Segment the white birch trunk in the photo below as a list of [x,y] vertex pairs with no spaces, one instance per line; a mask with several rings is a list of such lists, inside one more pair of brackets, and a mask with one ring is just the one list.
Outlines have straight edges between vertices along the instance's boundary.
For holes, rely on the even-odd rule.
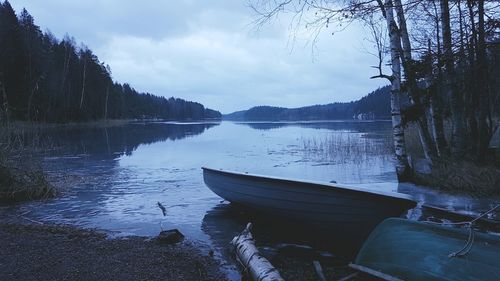
[[[413,75],[413,70],[411,69],[412,59],[412,50],[407,27],[403,8],[401,0],[394,0],[394,7],[396,11],[399,24],[399,30],[400,38],[402,43],[403,65],[407,81],[407,88],[408,94],[413,100],[414,104],[424,110],[423,106],[415,92],[417,87],[415,79]],[[434,145],[432,142],[431,136],[429,132],[427,118],[424,111],[423,116],[419,117],[419,121],[417,126],[421,143],[425,158],[430,161],[432,161],[432,157],[435,153]]]
[[106,89],[105,107],[104,114],[104,120],[107,120],[108,107],[109,91],[109,84]]
[[393,0],[394,2],[394,7],[396,11],[398,19],[400,32],[399,33],[401,37],[402,47],[402,51],[404,60],[409,61],[412,59],[411,50],[411,45],[406,24],[406,20],[404,14],[404,12],[401,0]]
[[249,222],[244,231],[239,235],[233,238],[231,243],[235,248],[237,259],[242,264],[253,280],[258,281],[284,281],[277,270],[268,260],[259,253],[256,247],[251,231],[252,224]]
[[[0,75],[0,89],[2,93],[3,104],[2,105],[5,116],[6,121],[8,124],[10,120],[9,119],[10,115],[9,108],[8,99],[4,84],[2,79],[3,77],[1,72]],[[2,120],[0,120],[0,121],[4,121]],[[0,116],[1,118],[1,114]]]
[[[62,74],[61,85],[60,90],[61,88],[61,93],[65,96],[65,100],[66,98],[66,94],[64,91],[64,87],[66,83],[67,76],[69,71],[69,66],[71,57],[70,52],[68,49],[67,43],[65,43],[65,53],[63,67]],[[66,100],[64,101],[67,102]]]
[[396,160],[396,168],[398,179],[403,181],[408,179],[410,175],[410,170],[406,153],[404,134],[404,129],[402,124],[400,98],[401,84],[401,68],[400,45],[401,39],[399,34],[399,30],[394,19],[393,4],[391,0],[385,0],[384,5],[386,19],[390,42],[391,64],[392,75],[391,86],[391,112],[393,132],[393,137]]
[[86,75],[86,69],[87,63],[86,58],[84,58],[83,75],[82,89],[81,93],[80,108],[81,109],[82,109],[84,98],[85,89]]

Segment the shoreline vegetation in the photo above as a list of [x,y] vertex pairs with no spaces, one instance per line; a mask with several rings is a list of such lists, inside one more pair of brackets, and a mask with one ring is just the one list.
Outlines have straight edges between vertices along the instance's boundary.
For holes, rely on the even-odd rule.
[[473,197],[486,197],[491,196],[500,197],[500,189],[498,185],[500,182],[500,169],[494,165],[490,164],[485,164],[481,165],[476,163],[462,160],[446,159],[435,160],[431,165],[431,168],[424,172],[415,170],[412,177],[412,182],[419,185],[431,187],[454,194],[464,194]]
[[11,166],[0,163],[0,203],[11,203],[30,200],[44,199],[54,197],[59,193],[55,187],[47,181],[45,174],[41,169],[25,169]]
[[[495,160],[495,153],[485,156],[479,161],[471,157],[463,157],[459,158],[451,156],[442,156],[438,158],[426,159],[416,125],[409,125],[405,130],[405,139],[407,147],[407,151],[412,172],[408,181],[420,185],[454,194],[462,194],[474,197],[482,197],[493,196],[500,197],[500,189],[498,185],[500,182],[500,169],[499,162]],[[446,126],[444,131],[446,135],[451,138],[451,126]]]

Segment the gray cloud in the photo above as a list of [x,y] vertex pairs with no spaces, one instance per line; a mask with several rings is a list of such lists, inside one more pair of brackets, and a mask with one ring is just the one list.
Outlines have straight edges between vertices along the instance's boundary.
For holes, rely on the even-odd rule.
[[363,29],[356,25],[345,31],[331,36],[327,31],[321,34],[313,54],[306,34],[300,33],[292,44],[287,16],[257,31],[252,24],[253,14],[244,1],[219,0],[215,1],[188,0],[178,1],[165,1],[143,0],[139,2],[112,0],[103,1],[95,0],[79,1],[51,0],[39,1],[17,0],[10,2],[18,12],[25,6],[43,29],[48,28],[60,38],[67,33],[89,46],[102,60],[111,66],[115,80],[129,83],[138,90],[165,96],[174,96],[203,103],[207,106],[227,113],[257,105],[271,105],[293,107],[315,104],[354,100],[383,85],[385,81],[367,79],[374,73],[370,66],[376,63],[376,59],[362,49]]

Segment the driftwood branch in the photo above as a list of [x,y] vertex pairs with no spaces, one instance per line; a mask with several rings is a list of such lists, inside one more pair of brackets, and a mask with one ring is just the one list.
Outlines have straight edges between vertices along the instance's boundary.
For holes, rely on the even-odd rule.
[[231,243],[235,248],[237,260],[241,263],[245,270],[250,275],[253,280],[260,281],[285,281],[280,275],[276,268],[274,268],[270,262],[258,252],[251,232],[252,224],[248,223],[245,229],[242,233],[232,239]]

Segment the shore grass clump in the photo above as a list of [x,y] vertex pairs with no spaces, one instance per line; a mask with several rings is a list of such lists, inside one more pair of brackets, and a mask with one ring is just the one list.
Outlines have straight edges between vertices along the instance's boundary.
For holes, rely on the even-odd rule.
[[17,168],[9,167],[4,165],[0,165],[0,202],[14,202],[38,199],[43,199],[53,197],[57,194],[55,187],[50,184],[41,170],[27,170],[27,171]]
[[[412,182],[421,185],[433,187],[451,193],[457,193],[464,194],[475,197],[500,196],[500,168],[491,161],[477,161],[470,155],[466,155],[459,158],[446,155],[430,160],[425,160],[418,131],[415,125],[411,124],[405,129],[405,136],[407,152],[411,157],[414,167]],[[451,138],[451,129],[450,122],[445,122],[445,132],[448,140]],[[415,164],[419,162],[426,163],[427,168],[422,170],[420,166]]]
[[440,159],[433,162],[429,173],[414,173],[414,182],[421,185],[436,187],[442,190],[453,193],[464,193],[474,197],[496,196],[500,196],[500,169],[491,165],[481,165],[467,161],[461,161],[449,159]]
[[43,199],[55,196],[57,192],[56,188],[48,182],[44,173],[33,154],[40,149],[39,144],[39,138],[32,134],[28,135],[24,130],[20,130],[13,125],[5,124],[0,127],[0,203],[6,203],[15,202],[28,200]]

